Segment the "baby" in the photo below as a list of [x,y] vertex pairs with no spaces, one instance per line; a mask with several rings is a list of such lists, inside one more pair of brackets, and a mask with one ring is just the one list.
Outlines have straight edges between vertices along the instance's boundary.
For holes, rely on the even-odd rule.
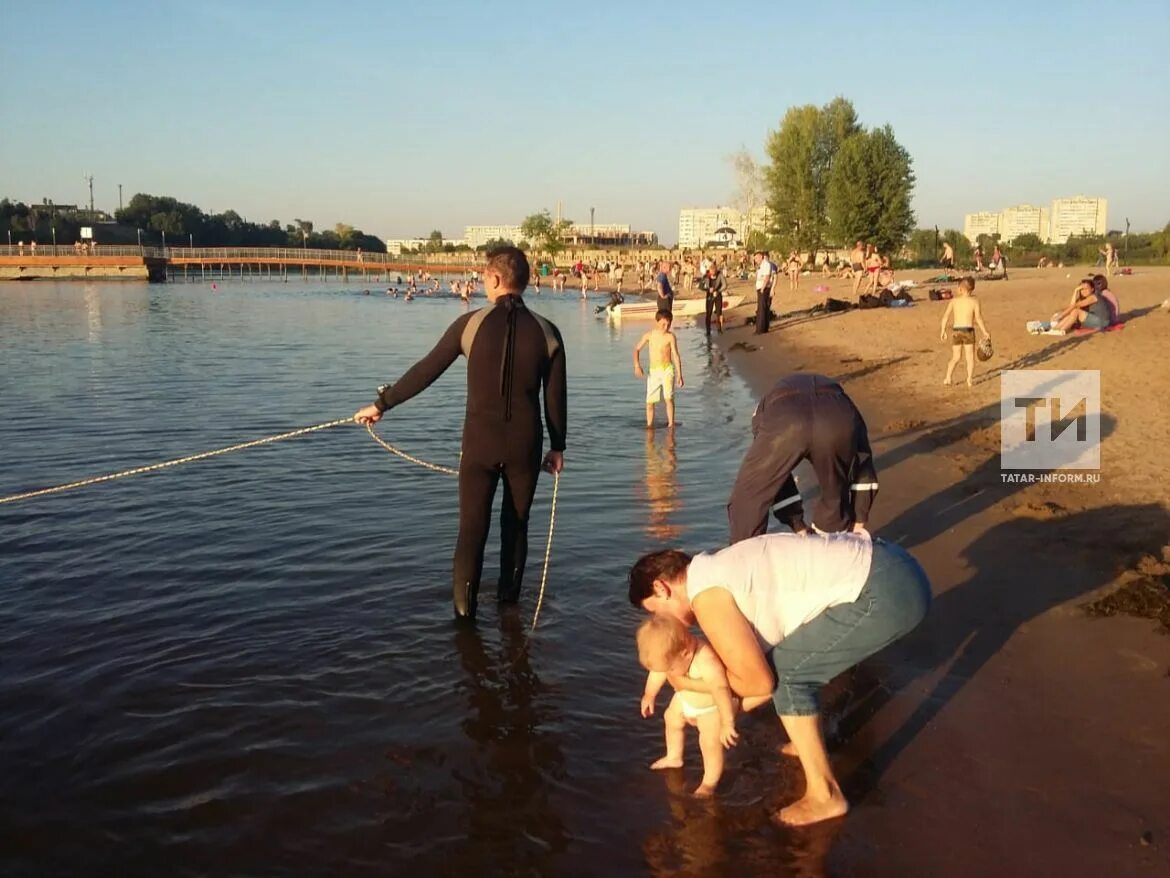
[[723,771],[724,763],[723,747],[733,747],[738,738],[734,720],[737,704],[730,691],[724,666],[711,646],[695,637],[681,622],[669,615],[655,613],[639,627],[636,635],[640,662],[649,672],[641,702],[642,717],[653,715],[656,696],[670,675],[685,676],[698,682],[705,691],[677,690],[664,714],[666,754],[651,764],[651,769],[681,767],[683,763],[684,733],[686,725],[697,726],[704,768],[702,782],[694,792],[695,797],[712,797]]

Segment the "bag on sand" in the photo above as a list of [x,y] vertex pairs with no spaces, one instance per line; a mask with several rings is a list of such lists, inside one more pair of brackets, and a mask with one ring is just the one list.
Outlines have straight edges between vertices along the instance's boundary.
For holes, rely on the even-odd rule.
[[950,300],[953,296],[952,291],[944,288],[933,288],[928,291],[928,298],[932,301]]
[[865,310],[883,307],[882,301],[877,297],[867,293],[859,296],[858,308]]
[[993,356],[994,352],[990,338],[985,336],[978,344],[976,351],[976,357],[981,361],[987,361]]

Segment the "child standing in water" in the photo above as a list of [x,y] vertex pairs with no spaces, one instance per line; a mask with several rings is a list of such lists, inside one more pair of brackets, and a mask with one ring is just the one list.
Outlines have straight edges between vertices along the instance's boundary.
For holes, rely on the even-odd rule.
[[670,311],[658,310],[655,319],[656,327],[643,335],[633,353],[635,375],[639,378],[645,377],[640,360],[640,351],[649,344],[649,360],[650,372],[647,380],[646,401],[646,428],[653,428],[655,406],[660,398],[665,402],[668,426],[673,427],[675,422],[673,393],[676,382],[679,389],[684,385],[680,355],[678,350],[676,338],[671,331],[672,317]]
[[966,356],[967,386],[972,386],[976,337],[975,326],[989,339],[989,334],[983,321],[979,302],[974,296],[975,280],[970,277],[964,277],[959,282],[956,296],[950,300],[942,318],[939,335],[944,342],[947,338],[947,321],[953,314],[952,335],[952,357],[948,365],[943,385],[951,385],[953,372],[961,356]]
[[641,701],[641,715],[649,718],[654,712],[656,696],[667,681],[668,674],[684,676],[696,681],[709,691],[677,690],[664,714],[666,754],[649,766],[655,770],[682,766],[686,725],[698,727],[703,766],[703,780],[693,793],[697,797],[712,797],[723,772],[725,747],[734,746],[738,738],[734,720],[737,704],[731,693],[723,664],[711,646],[695,637],[677,618],[664,614],[655,614],[640,625],[636,635],[640,664],[649,671]]

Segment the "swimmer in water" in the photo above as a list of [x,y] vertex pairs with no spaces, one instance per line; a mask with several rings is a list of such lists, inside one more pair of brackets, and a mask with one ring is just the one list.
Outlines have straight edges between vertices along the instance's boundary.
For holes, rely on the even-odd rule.
[[703,765],[703,779],[692,795],[702,798],[712,797],[725,767],[723,749],[733,747],[739,740],[734,718],[739,702],[732,695],[725,668],[718,655],[708,643],[696,637],[675,617],[663,613],[653,615],[639,626],[636,637],[640,664],[648,671],[641,703],[641,714],[645,719],[654,713],[656,697],[671,675],[685,677],[704,686],[705,691],[676,690],[663,716],[666,753],[649,766],[654,770],[682,767],[686,726],[697,726]]

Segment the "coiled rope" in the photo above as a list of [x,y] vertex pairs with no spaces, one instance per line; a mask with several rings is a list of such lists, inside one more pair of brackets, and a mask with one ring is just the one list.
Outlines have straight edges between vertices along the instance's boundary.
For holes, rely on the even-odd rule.
[[[352,418],[347,417],[263,438],[136,468],[41,489],[0,497],[0,505],[26,500],[160,470],[178,465],[215,457],[352,423]],[[545,592],[550,562],[559,484],[559,473],[554,473],[554,483],[550,509],[550,521],[542,574],[538,598],[530,630],[535,630]],[[366,423],[367,433],[384,449],[403,459],[432,471],[457,476],[459,470],[423,461],[397,448],[384,440],[374,432],[372,424]]]

